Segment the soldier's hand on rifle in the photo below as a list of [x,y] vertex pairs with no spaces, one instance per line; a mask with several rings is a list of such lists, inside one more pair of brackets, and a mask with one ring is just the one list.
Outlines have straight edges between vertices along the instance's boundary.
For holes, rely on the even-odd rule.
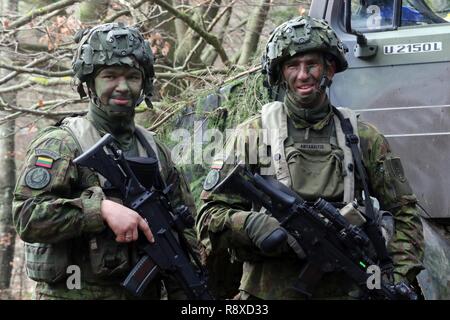
[[287,233],[280,225],[276,219],[264,213],[258,212],[252,212],[246,219],[244,227],[249,237],[258,248],[265,253],[274,253],[282,251],[286,248]]
[[148,224],[137,212],[111,200],[103,200],[101,204],[101,215],[104,220],[112,230],[116,236],[116,241],[118,242],[125,243],[138,240],[138,228],[141,230],[150,242],[154,242],[154,238],[152,233]]

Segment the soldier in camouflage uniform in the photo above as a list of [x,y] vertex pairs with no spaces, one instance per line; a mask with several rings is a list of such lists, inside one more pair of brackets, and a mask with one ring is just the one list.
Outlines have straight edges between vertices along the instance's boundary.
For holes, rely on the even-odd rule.
[[[197,222],[197,230],[205,252],[210,254],[228,247],[234,260],[243,261],[243,274],[241,279],[239,299],[303,299],[304,295],[293,289],[303,263],[287,243],[271,254],[263,253],[260,249],[261,241],[280,226],[277,220],[269,215],[252,209],[252,204],[247,198],[215,188],[239,162],[244,162],[252,172],[275,175],[278,180],[291,188],[307,201],[314,201],[321,197],[341,207],[355,199],[362,204],[362,191],[361,178],[356,173],[352,154],[346,144],[340,123],[325,91],[335,73],[344,71],[348,67],[342,43],[325,21],[307,17],[297,17],[277,27],[270,36],[263,58],[263,70],[270,85],[280,85],[287,91],[283,102],[274,102],[263,106],[261,113],[249,119],[237,127],[234,135],[228,139],[225,149],[232,152],[218,157],[213,163],[210,171],[205,180],[202,196],[204,204],[199,211]],[[394,269],[392,281],[414,283],[416,275],[422,269],[423,243],[422,227],[416,207],[416,199],[404,174],[400,159],[394,155],[385,137],[371,124],[358,120],[351,110],[339,107],[340,112],[350,119],[359,137],[359,144],[372,198],[376,198],[381,209],[392,212],[395,228],[386,224],[383,229],[388,250],[392,257]],[[361,293],[343,272],[332,272],[324,275],[313,293],[312,298],[323,299],[345,299],[361,297]],[[268,150],[265,155],[259,150]]]
[[[13,216],[16,230],[25,243],[27,275],[38,283],[34,294],[36,299],[128,299],[132,297],[120,284],[139,258],[136,243],[139,229],[149,241],[153,241],[153,235],[147,223],[134,211],[122,205],[120,201],[95,172],[85,168],[76,166],[72,160],[88,149],[106,133],[112,134],[127,157],[156,157],[158,161],[155,171],[159,172],[164,182],[175,186],[170,200],[175,207],[185,203],[195,215],[194,202],[182,173],[177,170],[171,160],[169,151],[148,131],[134,123],[135,107],[145,100],[149,108],[154,74],[152,53],[148,43],[136,29],[115,23],[111,23],[80,31],[74,38],[80,44],[72,62],[81,97],[85,95],[84,82],[90,98],[88,115],[81,117],[64,118],[62,124],[44,129],[31,143],[14,191]],[[169,277],[162,279],[170,299],[185,298],[184,294],[174,280]],[[157,299],[161,297],[162,281],[158,279],[149,284],[143,298]],[[76,286],[76,280],[67,278],[77,269],[67,268],[72,265],[79,267],[81,286]],[[192,229],[187,232],[195,239]]]

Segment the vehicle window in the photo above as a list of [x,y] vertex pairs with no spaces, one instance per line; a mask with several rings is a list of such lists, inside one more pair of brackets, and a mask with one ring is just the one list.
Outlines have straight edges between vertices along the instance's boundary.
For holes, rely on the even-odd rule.
[[423,25],[443,23],[450,23],[450,0],[401,0],[400,25],[396,26],[395,11],[394,9],[396,4],[394,0],[352,0],[352,25],[353,29],[366,32],[405,26]]

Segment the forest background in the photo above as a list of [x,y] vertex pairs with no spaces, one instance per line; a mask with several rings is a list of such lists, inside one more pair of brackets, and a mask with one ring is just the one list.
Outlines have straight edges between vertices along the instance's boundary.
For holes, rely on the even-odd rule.
[[[272,28],[292,17],[307,14],[311,1],[273,0],[28,0],[0,0],[0,299],[30,299],[34,283],[25,274],[23,244],[14,231],[11,212],[12,195],[16,179],[27,151],[28,144],[40,130],[69,115],[86,113],[88,100],[79,98],[72,81],[71,63],[75,47],[73,36],[77,30],[109,22],[120,22],[137,27],[149,42],[156,58],[153,109],[148,109],[144,104],[137,107],[136,121],[155,133],[171,148],[177,146],[171,135],[176,128],[185,128],[193,137],[200,134],[200,142],[206,128],[224,130],[232,127],[257,111],[269,99],[260,70],[260,56]],[[183,163],[182,168],[189,180],[192,192],[198,204],[204,178],[209,166],[203,163],[192,164]]]

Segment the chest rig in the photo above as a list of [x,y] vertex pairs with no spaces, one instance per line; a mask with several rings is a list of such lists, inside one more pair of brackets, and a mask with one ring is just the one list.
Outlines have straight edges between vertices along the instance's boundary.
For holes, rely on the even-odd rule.
[[[287,115],[282,102],[273,102],[262,106],[262,126],[266,131],[263,141],[271,149],[271,168],[262,168],[261,173],[276,176],[277,180],[308,198],[308,194],[302,194],[308,189],[315,189],[310,196],[317,196],[313,193],[319,193],[324,196],[323,192],[327,193],[332,196],[343,193],[343,197],[336,200],[348,203],[354,200],[355,186],[355,177],[352,150],[346,145],[346,138],[342,128],[340,119],[334,114],[330,121],[334,124],[325,126],[324,130],[316,131],[307,129],[296,129]],[[353,127],[357,128],[357,121],[355,113],[345,108],[338,108],[344,117],[349,119]],[[334,178],[343,180],[343,185],[336,182],[333,190],[326,190],[328,175],[336,176]],[[295,161],[300,161],[296,166],[302,170],[296,173],[292,169]],[[320,165],[321,161],[333,162],[332,166]],[[307,163],[312,164],[312,168],[302,168]],[[306,181],[312,181],[313,184],[306,185]]]
[[[162,173],[162,168],[158,153],[156,151],[157,147],[152,133],[137,124],[135,133],[138,141],[137,145],[138,157],[127,157],[128,162],[140,181],[144,186],[149,187],[149,183],[155,183],[160,184],[162,182],[160,177]],[[83,117],[70,117],[72,118],[67,118],[62,121],[61,127],[69,132],[74,138],[80,149],[80,154],[86,151],[102,138],[90,120]],[[100,184],[103,189],[109,189],[108,182],[99,174],[97,174]],[[153,181],[149,181],[150,176]]]
[[[93,234],[88,237],[88,250],[85,249],[85,243],[78,244],[79,248],[77,250],[79,257],[88,254],[88,258],[84,261],[79,263],[89,263],[85,268],[84,277],[89,281],[114,281],[117,277],[121,278],[135,263],[139,258],[140,254],[136,245],[121,244],[115,241],[115,234],[108,228],[98,234]],[[141,184],[145,187],[149,189],[153,186],[157,188],[164,188],[163,170],[157,151],[157,147],[152,133],[137,125],[135,132],[137,139],[137,157],[134,153],[131,157],[126,156],[127,162]],[[81,153],[85,152],[97,142],[101,137],[99,133],[92,123],[88,119],[81,117],[73,117],[64,119],[61,124],[61,128],[69,132],[78,144]],[[118,203],[122,202],[119,191],[114,189],[104,177],[96,173],[100,186],[103,190],[107,198]]]

